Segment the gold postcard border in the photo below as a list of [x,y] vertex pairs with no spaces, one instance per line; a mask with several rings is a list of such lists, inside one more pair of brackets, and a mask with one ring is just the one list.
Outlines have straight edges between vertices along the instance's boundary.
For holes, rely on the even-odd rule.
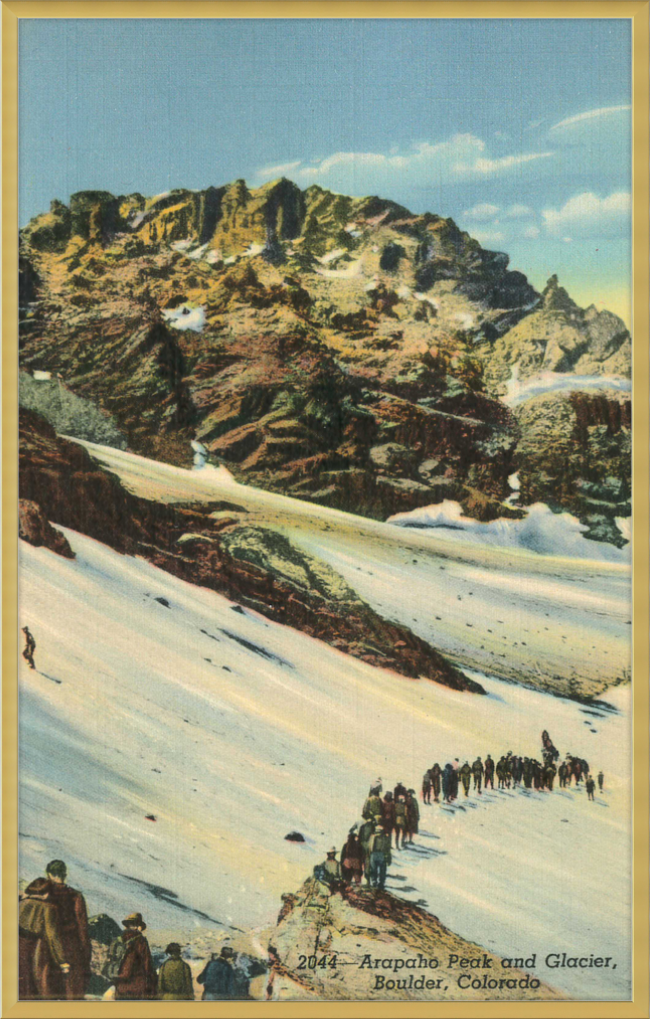
[[[648,723],[650,718],[648,676],[650,658],[648,644],[650,533],[648,448],[650,441],[649,311],[648,307],[649,195],[648,144],[649,0],[630,2],[623,0],[461,0],[425,2],[418,0],[240,0],[183,0],[113,0],[109,2],[6,0],[2,4],[2,199],[3,367],[2,392],[3,629],[2,754],[3,829],[2,1016],[6,1019],[144,1017],[226,1016],[231,1017],[343,1017],[387,1019],[397,1016],[461,1019],[547,1017],[558,1019],[646,1019],[650,1005],[648,961],[649,848]],[[17,1003],[12,989],[17,983],[17,786],[18,652],[17,637],[18,459],[17,454],[18,286],[18,171],[17,18],[71,18],[102,18],[410,18],[587,18],[600,17],[631,18],[633,39],[633,370],[632,389],[633,447],[633,709],[632,728],[633,750],[633,997],[631,1001],[511,1002],[335,1002],[172,1003]]]

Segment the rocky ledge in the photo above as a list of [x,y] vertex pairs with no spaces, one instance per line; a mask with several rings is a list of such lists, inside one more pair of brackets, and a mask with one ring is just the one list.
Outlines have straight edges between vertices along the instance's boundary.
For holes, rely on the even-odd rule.
[[[278,622],[289,625],[374,666],[391,669],[409,678],[427,678],[459,690],[485,693],[482,687],[467,677],[445,657],[405,627],[382,618],[350,588],[343,578],[326,564],[296,548],[283,536],[267,528],[247,526],[240,508],[224,504],[198,508],[152,502],[133,495],[122,486],[118,478],[95,463],[84,447],[57,436],[52,427],[33,411],[20,410],[20,495],[25,504],[22,537],[34,544],[53,544],[43,540],[44,525],[51,521],[96,538],[120,552],[143,556],[155,565],[188,582],[208,587]],[[63,554],[69,554],[69,547],[53,548]]]

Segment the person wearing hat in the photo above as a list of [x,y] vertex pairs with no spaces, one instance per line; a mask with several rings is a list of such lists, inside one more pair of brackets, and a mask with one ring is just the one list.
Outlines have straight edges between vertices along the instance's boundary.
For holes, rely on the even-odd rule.
[[494,762],[490,754],[487,754],[484,769],[484,781],[486,792],[489,784],[493,790],[494,788]]
[[374,816],[372,816],[363,822],[359,829],[359,842],[362,850],[363,856],[364,871],[366,880],[366,884],[370,884],[370,853],[369,846],[370,840],[375,831],[376,823]]
[[189,965],[181,957],[181,946],[177,943],[170,943],[165,950],[169,958],[162,965],[158,974],[158,998],[162,1000],[194,1000],[194,993],[192,975]]
[[235,978],[232,963],[234,952],[232,948],[225,946],[221,950],[220,954],[213,952],[211,958],[197,978],[197,982],[204,987],[202,1000],[233,1000],[235,989]]
[[361,883],[363,868],[363,850],[359,841],[357,831],[353,829],[349,832],[347,840],[342,849],[340,858],[341,862],[341,870],[344,881],[348,884],[353,882],[357,885]]
[[474,781],[474,790],[481,794],[481,788],[484,770],[480,756],[478,756],[472,765],[472,770]]
[[441,783],[442,769],[437,761],[430,770],[431,784],[434,800],[437,804],[439,800],[441,789]]
[[414,789],[409,789],[406,798],[406,825],[405,834],[408,834],[409,845],[413,843],[413,835],[418,833],[420,814],[416,794]]
[[46,868],[46,876],[48,884],[48,900],[55,908],[54,916],[56,926],[64,948],[65,961],[69,968],[64,975],[64,990],[60,996],[68,1000],[83,1000],[91,974],[90,963],[92,951],[89,935],[86,904],[83,894],[67,884],[67,867],[64,861],[58,859],[49,862]]
[[387,791],[382,801],[382,816],[380,824],[384,831],[390,838],[395,827],[395,804],[393,800],[392,792]]
[[385,833],[382,829],[378,827],[370,842],[370,882],[372,886],[384,890],[387,868],[392,863],[391,850],[391,843],[390,836]]
[[362,818],[367,819],[373,817],[377,820],[381,819],[382,813],[382,801],[379,795],[373,792],[365,801],[362,812]]
[[20,896],[19,917],[19,960],[18,965],[19,987],[19,1000],[50,1000],[65,997],[65,976],[70,969],[66,961],[65,949],[57,927],[56,918],[56,907],[50,902],[49,883],[46,878],[38,878],[31,882]]
[[115,978],[115,1000],[136,1000],[157,998],[157,978],[148,942],[143,933],[147,926],[140,912],[134,912],[125,918],[122,922],[125,929],[120,936],[125,948],[118,974]]

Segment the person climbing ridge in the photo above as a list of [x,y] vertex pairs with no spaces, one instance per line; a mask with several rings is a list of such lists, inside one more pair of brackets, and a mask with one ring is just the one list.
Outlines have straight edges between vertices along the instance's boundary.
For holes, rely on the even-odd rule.
[[36,647],[36,642],[28,627],[26,625],[21,629],[25,635],[26,645],[22,653],[23,658],[27,661],[31,669],[35,669],[34,654]]

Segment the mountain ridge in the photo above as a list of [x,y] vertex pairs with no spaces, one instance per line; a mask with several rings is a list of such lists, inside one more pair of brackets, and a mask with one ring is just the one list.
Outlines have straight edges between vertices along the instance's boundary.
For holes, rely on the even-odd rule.
[[[606,386],[608,375],[629,376],[630,337],[623,322],[609,312],[579,309],[553,276],[541,296],[502,252],[487,251],[451,220],[429,213],[417,215],[387,198],[338,196],[314,184],[303,191],[285,177],[254,189],[241,180],[200,191],[179,189],[151,197],[80,191],[21,230],[21,365],[27,370],[56,371],[71,390],[109,413],[133,450],[184,465],[191,461],[190,441],[201,442],[209,458],[226,464],[239,480],[377,518],[451,498],[461,503],[465,514],[486,520],[522,512],[506,502],[511,493],[508,478],[518,469],[535,476],[528,485],[555,509],[572,508],[596,535],[614,537],[614,516],[628,497],[628,473],[616,502],[594,514],[578,496],[578,482],[601,488],[622,462],[620,426],[599,447],[599,458],[577,462],[571,488],[543,478],[534,462],[522,455],[522,417],[504,401],[510,379],[525,380],[545,371],[602,377],[606,400],[621,402]],[[554,400],[570,407],[566,393]]]

